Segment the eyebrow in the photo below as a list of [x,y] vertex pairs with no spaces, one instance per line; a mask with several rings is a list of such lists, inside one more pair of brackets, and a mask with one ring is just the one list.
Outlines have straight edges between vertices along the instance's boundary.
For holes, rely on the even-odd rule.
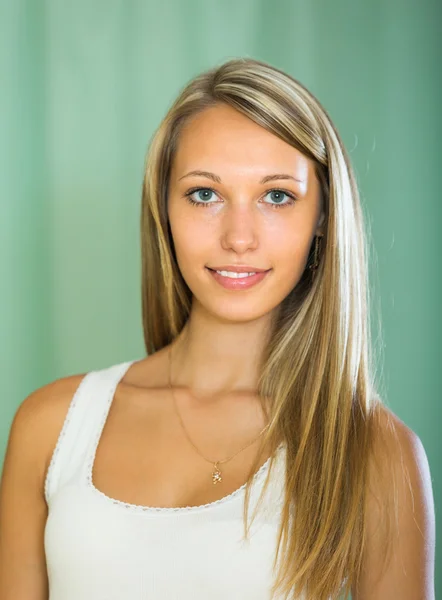
[[[273,174],[265,176],[260,180],[261,184],[276,180],[293,180],[300,183],[303,183],[303,180],[294,177],[288,174],[281,173],[277,174]],[[196,176],[205,177],[210,179],[217,183],[222,183],[221,178],[213,173],[205,171],[198,170],[194,170],[179,178],[180,180],[190,176]]]

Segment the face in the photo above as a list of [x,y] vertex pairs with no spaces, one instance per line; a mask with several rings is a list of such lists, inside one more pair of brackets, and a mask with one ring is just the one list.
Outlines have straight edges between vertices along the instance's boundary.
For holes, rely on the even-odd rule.
[[[247,321],[269,316],[297,284],[305,268],[314,235],[320,233],[323,217],[320,204],[320,189],[312,162],[290,145],[227,105],[219,105],[204,110],[187,122],[181,132],[169,179],[168,214],[179,268],[193,295],[193,309],[197,306],[226,321]],[[209,269],[233,265],[247,266],[250,273],[259,268],[268,271],[259,282],[249,287],[231,289],[222,285]],[[234,279],[234,285],[240,285],[245,279]]]

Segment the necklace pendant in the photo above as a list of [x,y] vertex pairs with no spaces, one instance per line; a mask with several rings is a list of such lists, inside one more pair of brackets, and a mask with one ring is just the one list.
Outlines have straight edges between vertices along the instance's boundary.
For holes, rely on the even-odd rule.
[[219,463],[215,463],[214,465],[214,469],[212,473],[212,481],[214,485],[222,481],[222,477],[221,472],[218,467],[217,464]]

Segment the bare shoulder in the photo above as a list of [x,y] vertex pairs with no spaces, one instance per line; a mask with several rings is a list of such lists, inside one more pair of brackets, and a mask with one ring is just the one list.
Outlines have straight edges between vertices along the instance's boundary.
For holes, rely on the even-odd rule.
[[44,548],[44,531],[48,508],[44,495],[44,482],[47,469],[72,398],[84,375],[75,375],[56,380],[35,390],[25,398],[19,406],[14,416],[9,435],[0,483],[0,597],[5,600],[14,599],[19,597],[40,600],[48,598],[48,584]]
[[353,600],[382,600],[398,596],[404,600],[434,600],[435,517],[431,475],[427,456],[420,437],[386,406],[380,404],[375,419],[373,456],[369,466],[369,483],[366,514],[367,534],[362,575],[357,589],[353,590]]
[[21,403],[16,410],[10,430],[5,464],[11,453],[28,453],[33,456],[36,462],[35,466],[42,483],[60,432],[72,399],[85,374],[78,374],[70,376],[59,378],[31,392]]
[[431,482],[428,460],[423,444],[419,436],[385,405],[380,405],[376,415],[375,424],[374,449],[373,461],[376,466],[376,475],[374,470],[372,483],[376,482],[381,492],[384,486],[388,487],[393,483],[388,477],[393,474],[395,483],[405,485],[409,490]]

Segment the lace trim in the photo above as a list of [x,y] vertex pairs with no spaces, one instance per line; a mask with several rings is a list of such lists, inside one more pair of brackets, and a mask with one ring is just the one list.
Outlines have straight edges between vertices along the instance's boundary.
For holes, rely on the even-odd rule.
[[[164,507],[146,506],[125,502],[111,497],[105,494],[94,486],[90,472],[93,466],[93,458],[91,463],[89,463],[88,472],[88,484],[90,489],[97,495],[106,501],[118,506],[122,507],[129,511],[135,512],[168,513],[185,513],[198,511],[215,507],[226,503],[233,500],[242,494],[246,487],[246,483],[231,493],[217,500],[204,504],[179,507]],[[254,475],[253,482],[257,482],[268,468],[271,458],[270,456],[263,465],[258,470]]]
[[84,375],[76,389],[69,405],[69,407],[64,420],[63,425],[58,437],[55,448],[52,454],[49,466],[46,474],[44,488],[44,493],[47,504],[50,502],[50,487],[52,484],[53,473],[56,465],[58,456],[64,439],[70,423],[72,415],[78,402],[79,397],[82,390],[93,371],[90,371]]
[[[99,442],[114,396],[118,381],[116,381],[109,390],[105,408],[96,434],[87,466],[87,486],[92,492],[106,502],[119,506],[130,512],[153,513],[188,513],[217,507],[235,499],[242,494],[246,487],[246,483],[231,493],[217,500],[205,504],[179,507],[163,507],[145,506],[122,501],[111,497],[96,488],[93,482],[92,475],[95,458]],[[271,457],[269,457],[263,465],[258,469],[253,478],[253,483],[262,478],[270,463]],[[282,449],[283,443],[277,449],[276,454]],[[122,373],[121,378],[125,375]]]

